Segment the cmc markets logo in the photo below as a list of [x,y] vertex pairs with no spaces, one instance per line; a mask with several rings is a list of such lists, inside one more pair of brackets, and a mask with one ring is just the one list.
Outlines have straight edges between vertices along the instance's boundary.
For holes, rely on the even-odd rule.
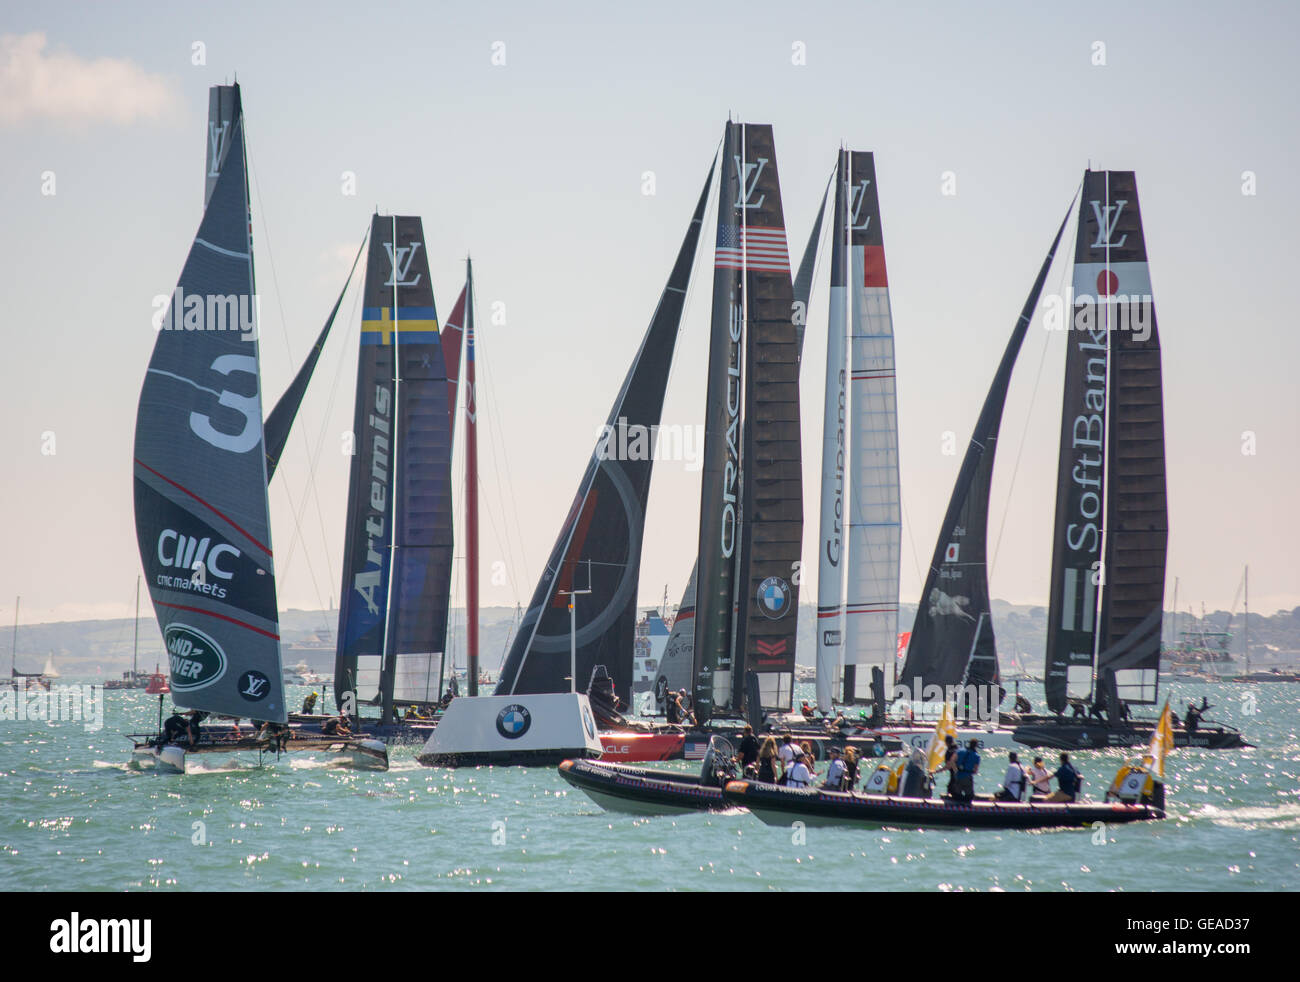
[[786,614],[790,606],[791,592],[789,584],[785,579],[775,576],[769,576],[759,586],[756,598],[760,609],[765,616],[771,619],[779,619]]
[[205,687],[220,679],[225,673],[227,662],[225,654],[216,642],[198,630],[180,623],[171,623],[164,630],[164,639],[170,662],[172,689],[184,691]]
[[507,739],[517,739],[523,736],[529,729],[531,725],[531,715],[525,706],[518,704],[510,704],[503,708],[499,713],[496,720],[496,729],[501,736]]
[[160,533],[157,545],[157,556],[161,566],[190,570],[201,564],[209,575],[225,581],[233,579],[234,571],[223,567],[222,561],[227,555],[237,559],[241,556],[239,549],[221,541],[213,547],[211,537],[196,538],[182,534],[172,529],[165,529]]

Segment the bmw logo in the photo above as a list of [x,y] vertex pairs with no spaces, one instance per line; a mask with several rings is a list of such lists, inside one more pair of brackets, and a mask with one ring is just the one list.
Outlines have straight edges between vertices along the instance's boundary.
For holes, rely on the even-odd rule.
[[583,705],[583,715],[584,725],[589,736],[596,737],[596,728],[589,709]]
[[791,593],[790,586],[785,579],[775,576],[770,576],[762,581],[758,589],[756,598],[760,611],[767,617],[774,620],[779,619],[785,615],[790,607]]
[[503,708],[498,715],[496,721],[496,729],[501,736],[507,739],[517,739],[523,736],[531,726],[531,715],[525,707],[519,704],[510,704]]

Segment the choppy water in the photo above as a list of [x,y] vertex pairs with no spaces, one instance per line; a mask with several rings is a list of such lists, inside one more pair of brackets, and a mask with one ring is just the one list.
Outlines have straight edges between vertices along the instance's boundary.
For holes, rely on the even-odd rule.
[[[251,765],[170,775],[128,768],[129,745],[120,734],[157,724],[157,700],[136,691],[108,692],[104,730],[90,734],[77,722],[0,721],[0,887],[23,890],[485,889],[752,890],[1296,890],[1300,877],[1300,684],[1231,685],[1190,683],[1174,683],[1175,706],[1208,694],[1215,718],[1239,726],[1259,748],[1245,751],[1178,751],[1169,759],[1172,821],[1113,827],[1100,845],[1093,832],[887,831],[808,828],[801,843],[789,829],[769,828],[743,812],[643,819],[604,812],[550,769],[429,769],[415,763],[416,748],[395,748],[389,773],[355,772],[294,755],[260,768]],[[1090,796],[1102,795],[1121,759],[1118,751],[1076,754]],[[995,752],[982,766],[981,789],[996,787],[1006,759]]]

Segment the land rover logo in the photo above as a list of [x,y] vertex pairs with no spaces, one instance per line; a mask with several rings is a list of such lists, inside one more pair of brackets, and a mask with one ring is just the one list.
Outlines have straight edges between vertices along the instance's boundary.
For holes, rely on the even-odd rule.
[[589,709],[585,704],[583,707],[583,717],[584,725],[589,736],[594,738],[596,735],[596,728]]
[[765,616],[771,619],[779,619],[784,616],[790,606],[790,587],[785,579],[775,576],[770,576],[763,580],[759,586],[756,597],[759,608]]
[[218,644],[205,634],[185,624],[173,623],[167,626],[164,633],[164,639],[170,662],[171,688],[177,691],[188,691],[206,687],[224,676],[227,664],[226,657]]
[[531,726],[531,715],[525,706],[517,704],[510,704],[503,708],[498,715],[496,721],[496,728],[499,734],[507,739],[517,739],[523,736]]

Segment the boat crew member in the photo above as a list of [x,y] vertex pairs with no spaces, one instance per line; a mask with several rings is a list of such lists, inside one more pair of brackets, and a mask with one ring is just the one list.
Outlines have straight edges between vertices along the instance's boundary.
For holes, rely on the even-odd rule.
[[1028,699],[1023,694],[1017,693],[1015,700],[1015,712],[1022,714],[1028,714],[1032,712],[1032,706]]
[[1082,779],[1079,773],[1069,761],[1068,753],[1062,752],[1060,756],[1060,765],[1053,776],[1058,782],[1058,790],[1050,795],[1047,800],[1051,802],[1075,802],[1081,787]]
[[812,782],[812,775],[805,763],[805,753],[800,749],[795,752],[793,765],[787,775],[787,786],[805,788],[810,786]]
[[1031,786],[1031,798],[1041,795],[1045,796],[1051,793],[1050,782],[1050,774],[1045,767],[1042,756],[1036,756],[1029,770],[1029,778]]
[[930,798],[929,776],[925,767],[925,753],[919,748],[914,748],[911,758],[906,767],[902,784],[901,796],[913,798]]
[[1018,802],[1022,800],[1026,779],[1024,768],[1019,764],[1017,752],[1012,751],[1008,757],[1009,762],[1002,787],[995,796],[997,800]]
[[839,748],[832,746],[827,750],[830,760],[826,777],[822,785],[825,790],[843,790],[843,784],[846,772],[844,763]]
[[979,770],[980,757],[977,751],[978,741],[973,738],[968,741],[967,747],[957,753],[956,764],[956,792],[953,796],[955,800],[965,802],[973,801],[974,793],[974,779]]
[[949,780],[945,796],[952,797],[956,789],[955,785],[957,772],[956,760],[958,751],[954,738],[950,736],[945,736],[946,747],[943,765],[939,770],[948,772]]
[[337,717],[329,717],[322,722],[321,729],[322,734],[329,736],[348,736],[353,735],[347,722],[347,717],[341,715]]
[[1189,734],[1195,732],[1200,722],[1202,710],[1197,707],[1193,704],[1189,702],[1184,721],[1184,727]]
[[779,755],[775,737],[767,736],[763,741],[759,756],[757,776],[757,781],[769,783],[776,783],[778,778],[777,769],[779,761]]
[[163,745],[177,742],[188,730],[188,721],[185,715],[178,711],[164,721],[158,745]]
[[304,699],[301,710],[302,714],[307,715],[313,714],[318,697],[318,693],[313,691]]
[[760,748],[759,742],[753,733],[752,726],[746,725],[743,730],[743,736],[739,743],[736,758],[742,770],[752,764],[756,763],[758,759]]
[[209,713],[198,710],[192,710],[188,715],[189,717],[188,730],[190,745],[193,746],[197,744],[201,737],[201,724],[208,717]]
[[859,764],[857,752],[853,747],[847,747],[844,754],[845,774],[845,781],[844,786],[845,790],[853,790],[856,785],[858,776]]
[[801,711],[803,716],[807,719],[813,719],[815,715],[815,712],[807,700],[803,700],[801,704]]

